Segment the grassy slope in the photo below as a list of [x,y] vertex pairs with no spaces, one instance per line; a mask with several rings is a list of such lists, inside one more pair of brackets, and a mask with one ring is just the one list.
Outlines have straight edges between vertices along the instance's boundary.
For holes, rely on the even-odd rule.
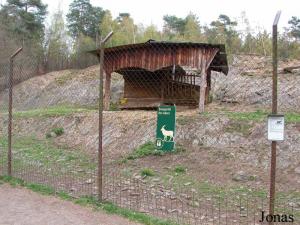
[[[75,176],[83,176],[88,173],[96,169],[96,162],[91,159],[90,157],[80,150],[76,151],[61,147],[55,145],[52,139],[48,139],[40,140],[35,137],[13,137],[13,141],[14,169],[18,170],[23,168],[27,165],[35,165],[42,169],[52,168],[52,174],[61,174],[66,173],[71,174]],[[0,147],[7,148],[7,138],[0,137]],[[4,159],[5,161],[8,159]]]
[[[37,162],[46,167],[51,167],[52,164],[58,165],[58,172],[64,171],[69,172],[72,170],[74,172],[84,170],[82,171],[94,170],[96,166],[95,162],[90,164],[90,160],[80,151],[70,151],[65,148],[60,148],[56,146],[49,140],[39,140],[34,137],[24,137],[22,138],[14,138],[14,148],[16,156],[14,165],[21,168],[21,166],[27,163]],[[172,187],[180,189],[180,185],[186,183],[190,183],[189,188],[193,188],[201,193],[208,194],[217,194],[223,196],[228,195],[249,194],[262,197],[267,195],[267,190],[251,190],[247,188],[235,187],[229,189],[225,189],[206,182],[196,181],[183,170],[177,169],[185,165],[177,165],[164,174],[156,174],[151,171],[149,173],[149,168],[143,168],[139,171],[142,175],[149,174],[152,176],[159,178],[166,184],[169,182],[170,175],[175,178],[172,181]],[[14,116],[18,118],[39,117],[66,116],[74,113],[91,111],[91,109],[66,107],[65,105],[48,109],[40,109],[21,112],[15,112]],[[231,112],[225,111],[220,113],[206,113],[202,116],[209,117],[218,114],[222,114],[235,121],[252,121],[261,122],[265,120],[268,114],[268,113],[262,111],[250,112]],[[153,143],[149,142],[136,149],[130,154],[124,157],[121,161],[123,163],[130,161],[138,160],[144,157],[153,156],[160,157],[166,154],[156,151]],[[291,123],[300,122],[300,114],[294,113],[286,113],[286,122]],[[300,198],[300,193],[282,193],[282,192],[277,194],[284,199]],[[183,125],[191,122],[188,117],[179,117],[177,122]],[[3,138],[0,138],[0,146],[7,148],[7,140]],[[174,154],[181,154],[185,150],[179,147],[179,151]],[[247,133],[247,123],[242,129],[243,132]],[[150,178],[146,181],[150,183]],[[79,172],[78,176],[83,173]],[[131,167],[129,163],[127,167]],[[233,127],[232,129],[237,129]]]
[[42,117],[49,117],[64,116],[71,115],[71,114],[84,112],[95,111],[95,109],[78,107],[66,106],[62,105],[60,106],[55,106],[47,108],[41,108],[25,111],[15,111],[13,114],[14,118],[23,118]]
[[[251,189],[246,187],[242,187],[239,185],[230,187],[220,186],[215,185],[210,183],[196,180],[192,177],[187,174],[187,170],[184,165],[176,165],[169,169],[167,173],[163,173],[157,174],[155,173],[151,173],[151,177],[155,177],[160,179],[166,186],[170,185],[169,179],[171,175],[173,177],[171,185],[174,190],[182,190],[183,186],[181,185],[189,182],[188,189],[195,189],[199,193],[206,195],[216,195],[220,197],[244,195],[257,197],[266,198],[268,194],[268,191],[263,189],[257,190]],[[181,147],[170,153],[159,153],[156,149],[154,144],[150,142],[142,145],[137,148],[131,153],[124,157],[125,160],[122,160],[122,163],[126,163],[132,161],[142,159],[149,156],[159,157],[164,156],[168,154],[184,154],[185,150]],[[277,192],[278,199],[286,200],[289,199],[300,199],[300,192]],[[145,171],[149,170],[149,168],[142,168],[140,172],[143,175],[145,175]],[[131,164],[127,163],[127,168],[129,168]],[[145,182],[149,182],[151,181],[146,179]]]

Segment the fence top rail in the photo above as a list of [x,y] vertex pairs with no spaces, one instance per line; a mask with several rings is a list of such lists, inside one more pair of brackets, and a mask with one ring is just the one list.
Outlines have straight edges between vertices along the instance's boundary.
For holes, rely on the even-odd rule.
[[281,15],[281,11],[279,10],[276,15],[274,21],[273,26],[277,26]]
[[11,55],[10,59],[11,58],[12,59],[18,55],[23,49],[23,47],[22,47],[18,49]]

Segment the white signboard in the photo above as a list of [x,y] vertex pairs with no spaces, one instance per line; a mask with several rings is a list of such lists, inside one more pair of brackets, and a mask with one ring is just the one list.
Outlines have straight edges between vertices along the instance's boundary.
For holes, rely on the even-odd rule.
[[268,140],[273,141],[283,141],[284,139],[284,116],[282,115],[269,115],[268,118]]

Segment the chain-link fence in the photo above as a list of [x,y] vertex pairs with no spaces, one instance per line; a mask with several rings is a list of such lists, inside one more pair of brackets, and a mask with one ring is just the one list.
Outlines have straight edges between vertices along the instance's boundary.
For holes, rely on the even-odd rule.
[[[1,122],[1,129],[0,127],[1,135],[1,139],[5,137],[8,137],[8,132],[7,134],[8,129],[7,124],[8,116],[7,111],[8,113],[8,102],[6,101],[7,102],[2,102],[0,107],[1,117],[0,116]],[[4,90],[7,85],[8,80],[7,80],[9,72],[9,63],[3,63],[5,64],[0,64],[0,85],[1,95],[1,99],[4,98],[8,99],[8,95],[3,93]],[[0,150],[0,160],[1,166],[0,164],[1,175],[7,174],[7,148],[3,145],[1,140]]]
[[[13,98],[12,107],[13,112],[12,131],[12,160],[11,175],[15,177],[21,178],[29,182],[45,184],[54,188],[58,191],[66,191],[77,196],[82,195],[90,195],[96,191],[94,185],[97,165],[97,161],[92,151],[86,152],[79,140],[75,141],[77,136],[72,132],[80,132],[78,125],[84,117],[81,113],[93,111],[79,105],[78,99],[83,102],[87,96],[79,96],[84,84],[77,80],[78,87],[71,85],[68,92],[64,83],[74,78],[73,73],[79,70],[65,70],[61,72],[51,72],[39,76],[37,68],[39,57],[22,57],[22,52],[13,61],[12,79],[13,87],[12,94]],[[9,124],[8,109],[10,85],[9,81],[10,73],[10,64],[8,63],[0,67],[1,75],[1,96],[0,100],[1,108],[1,174],[10,174],[7,172],[9,141],[8,128]],[[86,90],[90,90],[91,101],[98,102],[98,93],[97,89],[98,83],[96,79],[90,82],[86,83]],[[72,146],[65,144],[72,139]],[[92,93],[92,87],[93,83],[95,87],[94,93]],[[74,119],[73,124],[68,123]],[[97,133],[97,128],[95,128],[95,136]],[[78,96],[77,100],[74,96]]]
[[[104,69],[106,73],[104,105],[107,109],[123,110],[115,112],[104,112],[104,122],[106,144],[104,148],[104,158],[106,174],[104,177],[109,179],[104,183],[110,187],[107,198],[119,205],[175,219],[180,222],[195,224],[257,224],[262,211],[268,211],[267,191],[269,181],[270,143],[266,138],[266,117],[271,112],[272,94],[272,66],[271,57],[249,54],[231,56],[231,62],[227,62],[224,50],[218,45],[200,45],[188,43],[170,43],[150,41],[143,44],[122,46],[105,49]],[[281,191],[278,195],[277,212],[283,211],[291,213],[300,209],[295,206],[299,203],[297,176],[295,171],[299,162],[296,133],[299,94],[290,87],[299,82],[297,75],[293,77],[281,73],[279,79],[279,108],[287,115],[287,130],[286,141],[279,145],[278,186]],[[156,150],[155,142],[156,120],[157,112],[150,110],[161,105],[173,105],[177,106],[176,142],[178,147],[173,154],[168,156]],[[205,105],[205,113],[200,115],[201,86],[208,87],[202,92]],[[290,195],[284,194],[292,190],[296,192]],[[117,90],[119,86],[123,87],[120,92],[110,90]],[[214,48],[219,49],[216,55]]]
[[[263,224],[259,222],[262,211],[268,212],[268,188],[269,178],[270,144],[266,137],[266,117],[271,112],[272,86],[272,64],[271,57],[251,54],[227,55],[225,46],[221,45],[186,43],[156,42],[152,40],[144,43],[106,48],[103,65],[104,73],[104,98],[99,97],[99,64],[83,69],[68,69],[55,71],[56,66],[65,64],[54,63],[49,72],[41,75],[37,67],[38,58],[23,58],[21,53],[15,58],[13,69],[12,172],[12,176],[31,182],[44,184],[76,196],[96,196],[99,190],[97,182],[98,154],[98,113],[99,100],[104,102],[103,123],[103,199],[127,208],[164,218],[169,218],[181,224]],[[287,123],[285,141],[279,144],[276,213],[293,215],[295,219],[294,224],[298,224],[300,216],[299,181],[299,120],[299,70],[288,74],[283,69],[299,63],[295,61],[279,61],[279,111],[285,114]],[[177,106],[175,139],[176,145],[174,152],[166,153],[156,150],[155,142],[157,111],[159,105],[173,105]],[[7,174],[9,78],[9,63],[0,66],[0,105],[1,109],[0,124],[0,172],[2,176]],[[100,54],[100,50],[93,52],[95,61]],[[198,112],[204,108],[204,113]]]

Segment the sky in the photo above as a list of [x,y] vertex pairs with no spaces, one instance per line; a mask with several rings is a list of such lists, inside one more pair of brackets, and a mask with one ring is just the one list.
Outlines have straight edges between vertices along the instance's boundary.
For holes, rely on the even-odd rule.
[[[139,0],[90,0],[92,5],[99,6],[112,12],[113,17],[117,17],[120,12],[128,12],[133,18],[136,24],[142,24],[147,25],[154,24],[161,30],[163,23],[163,16],[167,14],[171,15],[175,15],[179,17],[185,17],[190,12],[191,12],[197,15],[201,24],[208,24],[212,21],[217,19],[220,14],[225,14],[234,19],[238,19],[241,15],[241,11],[245,11],[248,18],[253,29],[258,31],[259,28],[264,28],[270,31],[277,11],[280,10],[282,11],[279,27],[283,27],[288,25],[287,22],[293,16],[300,17],[300,0],[249,0],[245,1],[241,0],[184,0],[180,1],[172,0],[151,0],[147,1]],[[48,5],[48,9],[50,14],[60,6],[63,10],[65,14],[68,12],[68,7],[72,0],[41,0]],[[2,3],[6,0],[0,0]]]

